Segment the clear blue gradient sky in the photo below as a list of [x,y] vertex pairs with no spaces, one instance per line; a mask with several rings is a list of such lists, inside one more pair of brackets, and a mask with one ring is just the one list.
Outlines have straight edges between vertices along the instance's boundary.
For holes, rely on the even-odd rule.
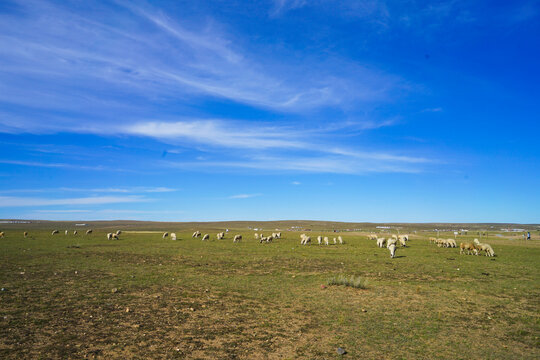
[[302,219],[389,222],[540,222],[540,1],[333,1],[329,0],[207,1],[0,1],[0,218],[61,219],[69,220],[120,219],[179,221]]

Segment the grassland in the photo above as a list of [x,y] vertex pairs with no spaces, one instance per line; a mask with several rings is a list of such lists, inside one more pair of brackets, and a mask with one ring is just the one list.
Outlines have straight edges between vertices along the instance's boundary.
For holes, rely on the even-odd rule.
[[[390,259],[387,249],[380,249],[361,232],[342,233],[345,245],[299,246],[299,232],[284,232],[284,238],[269,244],[258,244],[245,223],[205,224],[213,240],[205,242],[190,237],[192,230],[204,226],[200,224],[93,223],[94,233],[90,235],[51,235],[51,229],[73,228],[73,222],[5,225],[6,237],[0,240],[0,307],[0,359],[45,358],[77,359],[86,358],[120,359],[129,358],[244,359],[540,359],[540,237],[533,231],[533,240],[524,243],[518,236],[490,237],[489,241],[498,256],[494,258],[459,255],[459,250],[438,248],[426,239],[433,234],[426,231],[411,235],[410,247],[397,249],[396,259]],[[365,279],[366,289],[327,285],[330,278],[340,274]],[[234,232],[243,234],[244,241],[233,245],[231,234],[224,240],[215,240],[215,233],[224,227],[236,228]],[[105,234],[114,228],[128,229],[117,241],[107,241]],[[153,231],[176,230],[179,240],[162,239],[161,234]],[[301,225],[328,230],[334,223]],[[344,356],[336,353],[338,346],[348,351]],[[29,238],[23,238],[22,229],[30,229]],[[476,233],[462,239],[472,239]]]

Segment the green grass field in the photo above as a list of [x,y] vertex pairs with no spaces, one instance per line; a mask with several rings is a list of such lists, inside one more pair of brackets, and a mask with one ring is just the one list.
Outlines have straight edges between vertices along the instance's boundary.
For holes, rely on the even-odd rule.
[[[301,247],[298,232],[283,232],[284,238],[269,244],[259,244],[248,230],[232,230],[225,240],[215,240],[216,229],[204,231],[212,234],[209,242],[190,238],[193,229],[178,227],[178,240],[162,239],[160,232],[124,232],[118,240],[108,241],[105,235],[110,229],[95,229],[91,236],[68,234],[51,235],[52,224],[38,226],[13,225],[0,240],[0,349],[1,359],[44,358],[78,359],[85,358],[121,359],[130,358],[249,359],[540,359],[540,240],[536,232],[532,241],[489,237],[497,257],[459,255],[459,249],[439,248],[427,240],[433,233],[423,232],[412,236],[408,248],[398,248],[395,259],[391,259],[387,249],[380,249],[362,233],[342,233],[345,245],[319,246],[315,243]],[[353,275],[365,280],[367,288],[327,285],[330,278],[338,275]],[[245,239],[233,245],[231,236],[240,232]],[[22,235],[23,228],[32,229],[25,240]],[[348,351],[345,355],[337,355],[338,346]],[[311,231],[312,241],[321,232]],[[166,230],[174,230],[174,225],[167,225]],[[477,235],[464,238],[470,241]]]

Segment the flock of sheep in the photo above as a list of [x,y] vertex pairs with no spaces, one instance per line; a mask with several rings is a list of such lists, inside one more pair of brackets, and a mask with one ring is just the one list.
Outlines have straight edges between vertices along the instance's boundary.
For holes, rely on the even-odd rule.
[[[301,245],[307,245],[307,244],[311,243],[311,237],[303,233],[303,234],[300,235]],[[317,238],[318,245],[322,245],[323,241],[325,245],[329,245],[330,244],[329,239],[327,236],[323,237],[319,235]],[[333,238],[333,243],[336,244],[339,242],[339,244],[344,244],[343,240],[341,236],[336,237]]]
[[[369,234],[369,240],[376,240],[377,246],[381,248],[386,247],[390,252],[391,259],[395,257],[396,248],[398,244],[405,248],[409,239],[409,235],[392,235],[388,238],[379,237],[375,234]],[[460,254],[477,255],[482,251],[487,256],[493,257],[495,254],[492,247],[486,243],[480,243],[478,239],[474,239],[473,243],[460,243]],[[453,248],[458,248],[455,239],[446,239],[430,237],[429,241],[436,244],[438,247]],[[276,239],[281,239],[281,232],[276,232],[266,236],[263,234],[255,233],[253,237],[261,243],[269,243]],[[317,239],[318,245],[330,245],[329,237],[318,235]],[[201,237],[201,240],[205,241],[210,239],[210,235],[206,234],[202,235],[200,231],[195,231],[191,237],[196,238]],[[307,245],[311,243],[311,237],[303,233],[300,235],[301,245]],[[107,240],[118,239],[122,232],[119,230],[114,233],[107,233]],[[333,237],[333,244],[344,244],[343,240],[341,236]],[[234,243],[242,241],[242,235],[236,234],[233,238]],[[217,241],[225,238],[225,232],[219,232],[216,236]],[[170,233],[171,240],[177,240],[176,233]],[[169,237],[169,233],[165,232],[162,236],[163,239]],[[24,230],[23,234],[24,238],[28,238],[28,232]],[[59,230],[53,230],[51,235],[59,234]],[[92,233],[92,229],[88,229],[85,234],[88,235]],[[0,230],[0,238],[4,237],[5,233]],[[73,236],[78,234],[77,230],[73,230]],[[68,230],[65,230],[65,235],[68,235]]]
[[[491,257],[495,256],[494,251],[490,245],[486,243],[480,243],[478,239],[475,238],[473,243],[460,243],[460,254],[475,255],[479,255],[480,252],[483,251],[485,255]],[[457,247],[457,242],[453,239],[443,239],[431,237],[429,239],[430,243],[435,243],[438,247],[455,248]]]
[[406,243],[410,240],[408,235],[398,235],[394,234],[389,238],[380,238],[373,234],[368,235],[369,240],[376,240],[377,246],[384,249],[385,245],[390,252],[391,259],[395,257],[396,248],[398,243],[403,247],[407,247]]

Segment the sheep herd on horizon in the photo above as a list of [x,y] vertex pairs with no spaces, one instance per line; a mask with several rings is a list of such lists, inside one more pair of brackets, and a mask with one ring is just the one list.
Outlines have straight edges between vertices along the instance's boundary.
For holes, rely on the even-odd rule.
[[[397,246],[406,247],[409,240],[409,235],[400,235],[392,234],[389,238],[380,237],[376,234],[369,234],[367,239],[376,241],[376,245],[381,248],[385,247],[389,250],[391,259],[395,257]],[[489,257],[496,256],[493,248],[488,243],[480,243],[478,239],[474,239],[473,243],[465,242],[459,243],[460,254],[474,255],[478,255],[482,252]],[[254,239],[259,241],[259,243],[271,243],[275,239],[282,239],[282,232],[274,232],[269,235],[265,235],[262,233],[254,233]],[[436,244],[438,247],[449,248],[456,248],[458,247],[455,239],[447,239],[430,237],[428,242]],[[303,232],[300,236],[300,245],[306,245],[311,244],[312,238]],[[202,242],[210,240],[210,234],[203,234],[197,230],[192,235],[193,238],[201,238]],[[316,237],[318,245],[330,245],[329,237],[320,235]],[[107,240],[118,240],[122,232],[120,229],[115,232],[106,234]],[[170,236],[171,240],[177,240],[177,234],[165,232],[161,237],[164,239]],[[342,236],[333,237],[333,245],[344,244]],[[226,232],[219,232],[216,236],[217,241],[225,239]],[[242,240],[242,234],[236,234],[233,237],[234,244]],[[88,235],[92,234],[93,230],[89,228],[84,234]],[[29,236],[29,232],[24,230],[23,237],[26,238]],[[52,230],[51,235],[59,234],[59,230]],[[0,238],[4,238],[5,233],[0,230]],[[77,235],[78,231],[74,229],[73,235]],[[65,230],[65,235],[68,235],[68,230]]]
[[[485,243],[480,243],[478,239],[474,238],[473,243],[465,243],[461,242],[459,247],[460,249],[460,254],[462,255],[466,253],[468,255],[478,255],[482,251],[484,252],[485,256],[492,257],[496,255],[493,249],[489,244]],[[435,243],[438,247],[453,248],[457,248],[457,242],[453,239],[445,239],[430,237],[429,239],[430,243]]]

